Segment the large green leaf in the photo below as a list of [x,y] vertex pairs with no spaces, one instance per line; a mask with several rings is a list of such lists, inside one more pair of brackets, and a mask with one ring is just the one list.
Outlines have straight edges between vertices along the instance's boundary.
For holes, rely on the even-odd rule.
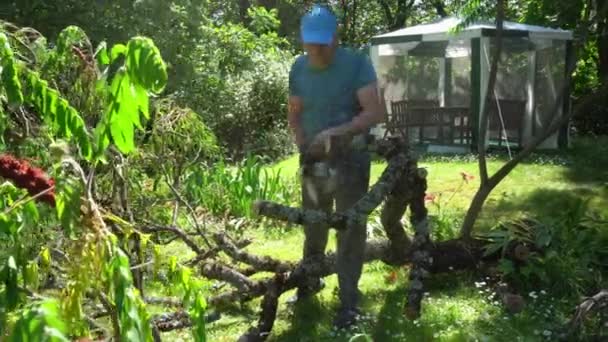
[[2,87],[5,89],[7,98],[9,105],[16,107],[21,105],[24,101],[21,86],[18,75],[18,70],[15,58],[7,37],[4,33],[0,32],[0,57],[1,77]]
[[146,37],[142,37],[138,36],[131,39],[127,46],[127,69],[130,76],[134,83],[141,85],[146,90],[157,94],[163,91],[167,83],[168,76],[167,75],[166,66],[158,49],[152,40]]
[[82,118],[78,112],[66,99],[62,97],[58,91],[48,86],[48,81],[41,79],[38,73],[25,69],[26,77],[24,77],[28,93],[25,99],[26,103],[34,107],[46,124],[53,128],[53,130],[58,136],[68,138],[75,137],[77,145],[80,149],[81,153],[87,160],[91,158],[92,150],[87,129]]
[[[111,89],[111,102],[106,113],[106,118],[111,136],[116,147],[123,153],[128,153],[134,150],[134,129],[133,124],[137,125],[139,121],[136,102],[133,99],[132,85],[129,75],[125,69],[121,68],[117,73],[112,82]],[[138,118],[136,122],[134,118]]]

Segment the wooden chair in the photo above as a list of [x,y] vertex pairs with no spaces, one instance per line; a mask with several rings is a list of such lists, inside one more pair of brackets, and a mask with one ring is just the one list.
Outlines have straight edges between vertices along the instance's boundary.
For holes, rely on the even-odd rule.
[[406,123],[407,101],[390,101],[391,109],[391,114],[386,116],[385,128],[386,128],[383,138],[386,138],[389,133],[392,135],[399,131],[402,137],[406,137]]

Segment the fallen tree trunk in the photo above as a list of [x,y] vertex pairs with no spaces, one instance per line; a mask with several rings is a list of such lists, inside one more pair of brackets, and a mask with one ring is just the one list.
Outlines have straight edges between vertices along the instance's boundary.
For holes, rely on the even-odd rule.
[[[483,262],[497,261],[500,257],[500,251],[484,258],[484,241],[478,240],[473,240],[467,243],[462,240],[449,240],[433,244],[429,251],[432,262],[428,269],[430,273],[434,274],[459,270],[468,270],[475,269]],[[220,306],[237,302],[246,302],[264,295],[269,285],[275,280],[271,278],[252,282],[248,291],[235,290],[223,293],[208,299],[209,305]],[[285,274],[296,274],[296,278],[315,277],[326,277],[336,273],[336,253],[329,253],[325,258],[311,262],[304,262],[299,264]],[[366,245],[365,258],[365,263],[384,260],[390,255],[390,242],[384,241],[371,241]],[[409,265],[412,261],[412,247],[403,254],[404,258],[393,265]],[[284,287],[284,292],[297,287],[299,281],[293,280]],[[212,279],[227,281],[227,280],[217,276]]]
[[[207,299],[209,305],[218,309],[236,303],[244,303],[269,294],[270,298],[263,302],[262,316],[267,317],[273,312],[275,297],[277,302],[282,294],[297,287],[300,281],[310,276],[319,277],[325,277],[335,274],[336,257],[335,253],[330,253],[323,259],[308,263],[301,263],[286,271],[269,278],[250,282],[247,291],[237,289],[214,296]],[[432,244],[429,253],[433,262],[427,270],[432,274],[462,270],[474,270],[482,263],[496,262],[501,257],[500,251],[488,256],[483,257],[485,241],[479,240],[466,241],[458,239],[454,239]],[[179,329],[191,326],[191,322],[187,318],[187,313],[181,311],[159,317],[154,321],[160,331],[165,331]],[[365,252],[365,263],[384,260],[391,254],[389,241],[384,240],[368,241]],[[393,260],[395,265],[411,265],[413,248],[409,248],[402,254],[403,258],[399,260]],[[252,335],[268,333],[264,327],[271,327],[270,323],[259,324],[260,328],[253,328],[247,333],[249,340],[245,339],[244,341],[251,341]],[[229,282],[220,272],[209,276],[213,279]],[[279,285],[277,278],[281,280]]]

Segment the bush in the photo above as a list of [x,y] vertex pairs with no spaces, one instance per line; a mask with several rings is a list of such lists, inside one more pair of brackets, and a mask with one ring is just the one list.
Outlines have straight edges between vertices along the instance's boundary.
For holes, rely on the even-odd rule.
[[[183,95],[188,105],[201,115],[217,137],[219,143],[231,159],[240,160],[246,155],[252,153],[273,157],[278,157],[290,152],[293,145],[289,140],[286,119],[286,102],[288,94],[288,75],[293,56],[288,52],[289,44],[270,29],[277,23],[266,19],[261,28],[247,29],[241,25],[227,24],[218,27],[208,26],[204,28],[208,38],[198,46],[196,71],[190,88]],[[266,12],[265,16],[272,15]]]

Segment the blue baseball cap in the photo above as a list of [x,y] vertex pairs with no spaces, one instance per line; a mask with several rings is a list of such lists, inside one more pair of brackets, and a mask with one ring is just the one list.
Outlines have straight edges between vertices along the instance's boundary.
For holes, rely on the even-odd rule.
[[300,28],[302,41],[307,44],[322,44],[327,45],[332,42],[334,35],[337,30],[337,19],[333,13],[324,6],[316,5],[302,17]]

